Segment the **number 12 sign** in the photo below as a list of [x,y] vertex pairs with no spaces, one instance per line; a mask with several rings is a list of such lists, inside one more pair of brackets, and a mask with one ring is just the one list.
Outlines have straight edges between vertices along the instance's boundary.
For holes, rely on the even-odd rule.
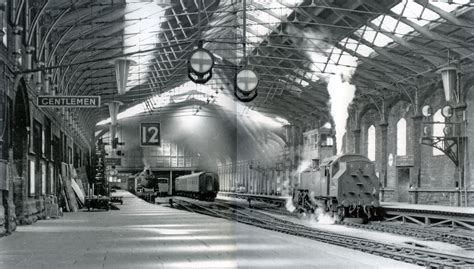
[[140,128],[140,146],[144,147],[149,146],[161,146],[160,131],[160,123],[141,123]]

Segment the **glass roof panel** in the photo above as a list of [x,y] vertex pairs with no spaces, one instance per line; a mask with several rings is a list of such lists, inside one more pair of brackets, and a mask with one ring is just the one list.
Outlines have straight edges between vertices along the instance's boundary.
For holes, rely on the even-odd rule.
[[[135,52],[141,50],[151,49],[159,42],[157,33],[160,29],[161,19],[165,10],[154,2],[138,2],[135,0],[127,0],[125,10],[125,20],[133,22],[124,27],[124,44],[125,48],[123,52],[126,53]],[[148,66],[149,62],[154,57],[152,52],[148,53],[133,55],[130,59],[134,60],[136,64],[130,67],[129,75],[127,85],[127,90],[144,83],[147,82]]]
[[430,1],[430,5],[431,4],[445,11],[450,12],[455,9],[462,5],[466,5],[470,3],[472,1],[470,0],[451,0],[447,1]]
[[[210,100],[209,104],[220,106],[226,111],[233,110],[239,117],[239,119],[254,122],[267,124],[276,127],[280,127],[287,123],[287,120],[282,118],[276,120],[263,114],[253,110],[244,104],[235,101],[233,97],[223,94],[216,94],[216,90],[208,85],[196,84],[190,81],[189,81],[167,92],[155,95],[149,98],[145,101],[125,110],[117,115],[118,119],[122,119],[135,116],[148,111],[152,111],[171,104],[194,100],[202,101],[204,105],[208,99]],[[102,125],[110,123],[110,118],[98,122],[96,125]],[[198,113],[197,110],[194,114]]]
[[371,48],[351,38],[346,38],[339,42],[343,47],[345,43],[346,48],[355,52],[365,57],[368,57],[374,50]]
[[371,21],[376,25],[380,25],[381,29],[388,32],[399,36],[403,36],[412,31],[414,31],[414,29],[410,26],[406,24],[399,20],[387,15],[380,15],[380,16],[373,20]]
[[423,26],[430,22],[439,18],[440,16],[436,13],[427,8],[420,5],[412,0],[404,0],[390,10],[395,13],[405,17],[409,20],[419,25]]
[[356,35],[363,38],[372,44],[379,47],[383,47],[393,41],[391,38],[384,34],[368,26],[363,26],[354,32]]
[[302,0],[251,0],[247,2],[248,6],[247,15],[247,29],[248,29],[247,33],[252,33],[253,37],[246,37],[250,41],[249,48],[252,49],[261,42],[262,42],[265,36],[267,36],[276,29],[279,24],[286,19],[289,14],[293,11],[293,8],[301,4]]

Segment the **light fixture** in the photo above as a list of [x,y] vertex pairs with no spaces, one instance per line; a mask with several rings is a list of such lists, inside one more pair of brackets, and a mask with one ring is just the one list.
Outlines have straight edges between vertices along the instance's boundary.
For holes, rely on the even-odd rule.
[[124,58],[118,58],[113,62],[115,66],[116,76],[118,94],[121,95],[125,94],[127,90],[127,83],[129,74],[130,66],[137,64],[133,60]]
[[259,80],[257,74],[252,70],[248,69],[244,69],[240,71],[239,71],[236,76],[236,85],[239,90],[243,93],[247,95],[254,91],[257,87]]
[[458,69],[456,67],[452,66],[447,66],[449,67],[441,68],[438,72],[441,74],[445,96],[446,101],[449,102],[453,96],[456,92],[457,80]]
[[451,106],[447,105],[442,108],[441,113],[445,118],[451,118],[453,115],[453,110]]
[[198,48],[191,52],[188,61],[188,76],[194,83],[204,84],[209,81],[212,77],[212,69],[214,65],[214,57],[212,53],[202,47],[203,46],[202,41],[199,41]]
[[432,116],[432,111],[433,111],[431,106],[430,105],[426,105],[422,107],[422,114],[424,117],[428,117]]
[[443,128],[443,132],[445,136],[452,136],[452,131],[453,131],[452,127],[448,126],[447,126]]
[[123,103],[115,100],[107,104],[109,108],[109,112],[111,119],[111,125],[116,125],[117,123],[117,117],[119,110],[120,106],[124,104]]
[[423,136],[429,136],[430,132],[431,134],[431,130],[430,126],[424,126],[423,129]]
[[249,102],[256,98],[257,94],[257,88],[259,81],[258,75],[252,70],[247,68],[242,68],[236,75],[234,82],[234,94],[240,101],[245,102]]

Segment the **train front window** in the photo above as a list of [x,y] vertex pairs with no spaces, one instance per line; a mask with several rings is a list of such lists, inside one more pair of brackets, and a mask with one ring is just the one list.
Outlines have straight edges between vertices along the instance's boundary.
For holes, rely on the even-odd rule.
[[332,170],[331,168],[332,174],[331,176],[334,176],[339,170],[339,162],[336,162],[332,164]]

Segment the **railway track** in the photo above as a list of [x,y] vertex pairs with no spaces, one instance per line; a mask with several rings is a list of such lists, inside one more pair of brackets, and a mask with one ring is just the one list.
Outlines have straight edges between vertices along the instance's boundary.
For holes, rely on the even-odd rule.
[[[434,241],[452,244],[460,247],[466,250],[474,250],[474,235],[456,233],[452,231],[447,232],[445,231],[437,230],[433,227],[415,227],[406,225],[386,223],[374,222],[368,224],[346,223],[342,224],[351,227],[375,231],[394,234],[417,238],[428,241]],[[274,206],[267,206],[255,205],[253,208],[259,209],[281,215],[293,217],[298,217],[298,215]]]
[[266,229],[302,237],[322,242],[353,249],[392,259],[427,267],[428,268],[474,268],[474,259],[472,258],[438,252],[430,250],[383,243],[367,239],[356,237],[325,231],[316,230],[305,226],[254,211],[243,207],[217,202],[211,208],[192,202],[178,199],[174,201],[181,207],[186,210],[194,212],[222,218],[247,224]]
[[474,237],[471,236],[458,234],[435,230],[431,228],[425,228],[411,227],[407,225],[400,226],[395,224],[377,223],[361,224],[351,223],[347,223],[344,225],[348,226],[363,229],[388,233],[418,238],[429,241],[435,241],[447,243],[455,245],[467,250],[474,250]]

